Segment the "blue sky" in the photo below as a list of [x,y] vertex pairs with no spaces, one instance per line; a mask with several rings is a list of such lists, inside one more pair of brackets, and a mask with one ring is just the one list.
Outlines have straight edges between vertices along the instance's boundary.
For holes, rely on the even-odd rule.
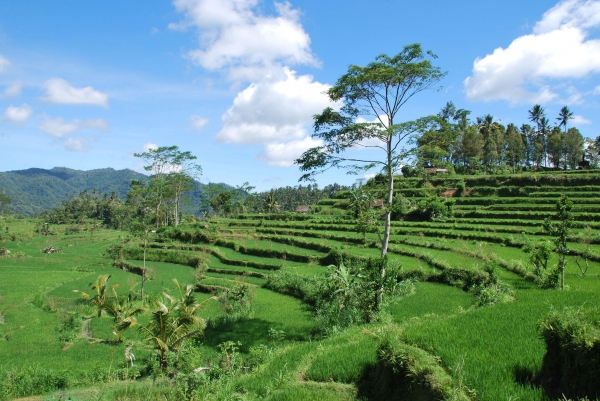
[[[90,1],[56,0],[18,1],[0,0],[0,171],[61,166],[84,170],[108,167],[141,170],[142,163],[131,155],[150,147],[176,145],[195,154],[204,171],[202,182],[250,183],[260,190],[296,184],[300,174],[292,161],[315,142],[311,138],[311,117],[329,104],[323,93],[352,64],[366,65],[380,53],[397,54],[405,45],[417,42],[439,56],[435,63],[448,73],[440,91],[418,94],[399,113],[397,119],[408,120],[438,112],[448,100],[471,111],[473,118],[489,113],[504,123],[526,124],[529,109],[536,103],[542,104],[553,122],[560,108],[567,104],[577,117],[570,124],[578,127],[586,138],[600,136],[600,0],[530,1],[410,1],[390,0],[354,1],[347,0],[274,2],[260,0]],[[350,184],[357,178],[333,170],[319,178],[319,185],[335,182]]]

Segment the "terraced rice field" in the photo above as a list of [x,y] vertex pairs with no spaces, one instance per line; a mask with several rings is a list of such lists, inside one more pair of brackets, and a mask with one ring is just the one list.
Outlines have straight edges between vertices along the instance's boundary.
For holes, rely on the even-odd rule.
[[[218,345],[226,341],[239,341],[241,353],[249,353],[252,347],[275,342],[267,334],[272,329],[285,333],[271,359],[255,372],[232,380],[230,395],[238,392],[266,399],[359,399],[363,394],[361,384],[377,358],[377,344],[382,337],[391,336],[434,355],[462,393],[479,400],[549,400],[543,389],[530,382],[541,365],[545,349],[536,324],[553,309],[599,304],[600,298],[600,203],[600,174],[572,173],[531,178],[529,185],[524,177],[505,176],[506,185],[486,186],[486,177],[466,177],[467,189],[465,196],[455,198],[454,217],[435,222],[393,221],[388,258],[399,263],[407,276],[419,271],[425,279],[416,284],[416,294],[395,301],[382,322],[349,330],[325,339],[317,339],[310,306],[295,298],[265,288],[266,277],[274,271],[289,271],[309,277],[322,277],[333,252],[356,257],[378,257],[379,245],[374,230],[364,237],[344,215],[345,199],[327,199],[320,202],[321,213],[310,215],[247,215],[234,219],[216,218],[204,224],[159,232],[146,256],[153,278],[146,284],[148,293],[160,293],[175,278],[181,282],[191,281],[197,267],[189,261],[200,260],[204,263],[199,299],[207,299],[222,289],[244,282],[254,291],[254,313],[248,321],[210,325],[200,348],[207,359],[216,358]],[[33,305],[31,292],[40,291],[60,303],[73,302],[96,275],[110,273],[123,291],[139,282],[138,274],[111,267],[111,261],[99,255],[119,234],[107,233],[93,241],[76,245],[77,252],[70,253],[75,238],[34,238],[10,245],[33,256],[13,261],[0,260],[0,269],[5,280],[0,292],[21,306],[6,313],[7,319],[16,319],[29,340],[0,343],[0,367],[28,367],[34,360],[49,369],[58,364],[83,372],[94,362],[100,370],[112,367],[114,351],[123,353],[123,346],[100,341],[91,344],[79,342],[64,352],[54,336],[39,335],[40,330],[54,330],[60,318]],[[527,255],[522,249],[526,239],[538,241],[552,239],[542,230],[542,219],[553,216],[558,195],[567,194],[574,204],[575,227],[569,239],[570,250],[566,272],[567,291],[537,288]],[[506,304],[478,307],[475,296],[459,281],[442,280],[446,273],[456,271],[480,271],[493,260],[496,275],[515,290],[516,301]],[[398,183],[397,193],[417,200],[425,193],[415,182]],[[96,319],[92,323],[93,337],[110,340],[110,319]],[[66,249],[62,255],[39,256],[39,247],[50,242]],[[224,312],[215,304],[207,308],[204,316],[217,322]],[[589,268],[584,276],[578,266],[584,262],[580,255],[587,249]],[[166,251],[177,253],[182,260],[165,262]],[[141,265],[140,257],[126,257],[130,265]],[[447,188],[441,184],[435,191],[442,192]],[[554,255],[549,265],[558,263]]]

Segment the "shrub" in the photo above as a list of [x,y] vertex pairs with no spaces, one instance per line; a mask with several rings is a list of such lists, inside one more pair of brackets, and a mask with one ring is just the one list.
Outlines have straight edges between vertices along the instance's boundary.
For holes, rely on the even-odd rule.
[[433,221],[453,216],[453,207],[455,203],[455,200],[449,198],[443,199],[436,196],[419,201],[415,210],[410,213],[409,217],[414,220],[427,221]]
[[477,289],[477,306],[487,306],[504,303],[510,302],[515,300],[514,292],[511,287],[507,284],[501,283],[497,283],[482,287]]
[[[400,270],[400,264],[390,262],[386,256],[382,258],[369,258],[365,260],[354,260],[353,265],[343,260],[337,265],[330,265],[326,271],[326,277],[320,290],[316,305],[317,315],[317,321],[324,334],[358,324],[368,323],[377,320],[379,314],[386,306],[387,300],[384,296],[388,297],[396,293],[398,285],[398,274]],[[385,276],[381,276],[385,270]]]
[[587,397],[594,399],[600,395],[600,382],[598,378],[600,371],[600,339],[599,310],[595,308],[588,310],[582,309],[566,308],[562,311],[552,311],[539,325],[541,335],[546,345],[546,351],[542,363],[542,367],[536,378],[549,394],[557,398],[563,395],[570,398]]
[[252,310],[252,302],[254,295],[247,283],[235,284],[232,288],[226,290],[221,293],[218,299],[229,318],[233,320],[239,320],[248,318],[251,314]]

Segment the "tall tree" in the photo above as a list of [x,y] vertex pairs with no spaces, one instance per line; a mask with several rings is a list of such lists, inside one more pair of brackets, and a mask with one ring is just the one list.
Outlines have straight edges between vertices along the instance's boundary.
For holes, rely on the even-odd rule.
[[504,151],[504,141],[505,129],[500,123],[495,121],[492,115],[489,114],[482,117],[477,117],[477,123],[484,142],[483,158],[485,163],[490,167],[496,164],[502,159]]
[[513,168],[513,173],[515,173],[516,167],[520,166],[525,154],[525,146],[521,135],[514,124],[510,124],[507,126],[506,137],[506,156],[510,164]]
[[461,143],[461,152],[464,164],[468,164],[471,169],[476,169],[480,165],[483,156],[484,140],[476,125],[471,125],[463,132]]
[[554,166],[556,168],[560,168],[564,158],[565,148],[565,134],[561,131],[559,127],[555,127],[552,132],[548,137],[547,144],[547,150],[550,161]]
[[540,104],[536,104],[528,111],[529,115],[529,120],[534,123],[536,127],[536,131],[535,150],[538,161],[537,163],[538,167],[541,161],[545,159],[546,151],[546,138],[542,135],[541,122],[544,117],[545,119],[545,110]]
[[174,223],[177,228],[179,221],[179,216],[181,208],[182,195],[186,192],[194,188],[193,181],[199,179],[202,174],[202,167],[194,162],[198,158],[188,151],[182,152],[176,151],[171,163],[173,170],[167,176],[167,183],[171,186],[174,199]]
[[545,110],[541,105],[537,104],[532,107],[532,109],[528,111],[529,115],[529,120],[534,123],[538,129],[539,131],[539,123],[541,119],[541,118],[545,117]]
[[152,148],[142,153],[134,153],[134,156],[142,159],[148,163],[143,169],[151,173],[150,189],[153,194],[155,213],[155,224],[158,229],[161,219],[160,209],[164,202],[170,198],[174,200],[175,214],[175,226],[179,221],[179,216],[180,202],[182,193],[190,189],[189,183],[195,178],[199,177],[202,171],[201,167],[195,163],[196,157],[192,155],[189,151],[183,152],[176,146]]
[[565,169],[567,168],[576,169],[579,162],[583,160],[584,152],[584,139],[583,137],[577,128],[571,127],[564,135],[564,163]]
[[538,135],[543,143],[544,149],[544,163],[546,167],[548,164],[548,152],[549,154],[548,144],[550,137],[553,133],[553,126],[551,126],[550,121],[546,116],[542,116],[539,121],[539,133]]
[[[386,220],[381,251],[383,257],[387,252],[390,230],[391,207],[393,199],[394,173],[400,168],[402,163],[415,149],[404,149],[405,141],[417,132],[425,132],[431,125],[431,118],[397,124],[396,119],[397,112],[414,96],[425,90],[433,88],[445,75],[440,68],[433,65],[431,61],[438,57],[429,51],[424,52],[419,44],[412,44],[404,47],[400,53],[392,57],[382,54],[376,57],[375,61],[365,66],[351,65],[348,69],[327,92],[331,102],[344,102],[339,112],[329,106],[315,117],[313,138],[323,141],[323,145],[309,149],[295,162],[305,174],[300,179],[305,180],[331,167],[346,168],[355,173],[377,167],[381,168],[387,179]],[[345,151],[356,147],[373,149],[384,153],[382,158],[345,156]],[[363,122],[366,117],[374,122]]]
[[[387,253],[391,223],[391,208],[393,201],[394,176],[408,156],[414,153],[414,148],[406,148],[406,141],[418,132],[427,132],[435,122],[432,117],[398,124],[396,118],[399,111],[411,98],[422,91],[434,88],[445,75],[440,68],[433,65],[431,61],[438,57],[429,51],[424,52],[419,44],[412,44],[404,47],[400,53],[392,57],[382,54],[376,57],[375,61],[365,66],[351,65],[348,69],[327,92],[331,101],[344,103],[338,112],[329,106],[314,118],[314,132],[311,137],[322,141],[322,145],[307,150],[295,162],[305,174],[300,179],[311,179],[314,174],[322,172],[332,167],[347,168],[352,173],[364,172],[372,168],[380,168],[385,175],[387,188],[384,234],[381,243],[381,257]],[[351,148],[367,148],[383,154],[379,157],[366,155],[356,157],[354,152],[347,157],[345,151]],[[381,272],[381,277],[385,278],[385,267]],[[383,295],[383,289],[381,289],[379,301]]]
[[525,150],[525,160],[526,164],[530,167],[535,161],[534,155],[535,153],[535,147],[536,133],[534,129],[530,125],[526,124],[522,124],[520,128],[520,132],[523,139],[524,146]]

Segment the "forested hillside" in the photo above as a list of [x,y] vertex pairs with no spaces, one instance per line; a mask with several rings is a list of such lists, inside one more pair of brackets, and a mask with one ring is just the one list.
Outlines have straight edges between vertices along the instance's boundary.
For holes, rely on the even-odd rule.
[[16,212],[29,215],[60,206],[62,201],[85,190],[92,191],[93,189],[109,194],[114,192],[121,198],[125,197],[130,188],[131,180],[147,180],[146,176],[128,169],[118,170],[108,168],[85,171],[71,169],[63,167],[56,167],[50,170],[35,168],[4,172],[0,172],[0,191],[12,200],[10,207]]

